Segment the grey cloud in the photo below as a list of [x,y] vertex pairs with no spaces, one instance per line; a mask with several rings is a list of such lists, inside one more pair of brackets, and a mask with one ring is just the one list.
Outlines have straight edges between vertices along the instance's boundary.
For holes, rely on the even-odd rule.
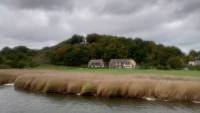
[[179,1],[178,3],[178,0],[177,1],[177,5],[179,2],[181,4],[179,8],[178,9],[179,14],[180,13],[184,13],[185,14],[190,13],[199,12],[200,6],[199,8],[200,4],[200,1],[198,0],[190,0],[188,3],[188,0],[182,0],[181,2]]
[[143,0],[116,0],[118,1],[114,0],[110,0],[110,1],[107,2],[109,3],[106,3],[102,11],[103,13],[114,14],[118,14],[116,15],[123,14],[128,14],[136,12],[143,9],[144,8],[149,6],[150,5],[155,5],[157,2],[157,0],[147,0],[149,1]]
[[199,22],[200,15],[199,0],[129,0],[4,0],[0,2],[0,48],[7,46],[25,45],[34,48],[38,48],[55,44],[68,38],[75,33],[80,34],[98,33],[134,37],[140,37],[144,39],[156,41],[158,43],[163,43],[167,45],[174,45],[180,47],[185,51],[192,49],[200,50],[199,41],[200,43],[200,20]]
[[50,10],[65,10],[63,9],[72,10],[73,8],[73,0],[4,0],[0,2],[2,3],[9,6],[14,8],[27,9],[35,9]]

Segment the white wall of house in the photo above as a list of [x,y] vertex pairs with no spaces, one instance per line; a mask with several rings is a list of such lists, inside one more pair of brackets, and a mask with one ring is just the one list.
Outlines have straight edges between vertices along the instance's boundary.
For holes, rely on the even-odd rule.
[[136,62],[134,60],[130,59],[111,59],[109,63],[109,67],[112,68],[135,68],[136,66]]
[[195,60],[197,61],[190,61],[188,64],[192,66],[200,66],[200,60]]

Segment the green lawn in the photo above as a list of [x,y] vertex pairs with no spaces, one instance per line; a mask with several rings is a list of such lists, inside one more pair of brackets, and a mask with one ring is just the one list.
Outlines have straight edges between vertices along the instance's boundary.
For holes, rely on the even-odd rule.
[[148,69],[107,69],[109,68],[101,69],[95,69],[87,68],[71,67],[60,66],[48,65],[42,65],[44,66],[40,66],[34,69],[45,69],[56,70],[60,70],[70,72],[86,72],[103,73],[109,73],[118,75],[118,74],[122,75],[120,74],[130,74],[134,73],[135,74],[156,75],[165,75],[182,76],[187,76],[200,77],[200,71],[195,71],[187,70],[189,71],[183,70],[164,70]]

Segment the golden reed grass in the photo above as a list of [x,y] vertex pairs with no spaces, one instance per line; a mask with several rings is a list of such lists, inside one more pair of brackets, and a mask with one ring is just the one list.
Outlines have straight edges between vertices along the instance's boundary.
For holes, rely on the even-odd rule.
[[[95,96],[118,97],[144,98],[146,97],[155,98],[163,100],[167,100],[190,101],[200,101],[200,80],[198,79],[188,78],[166,77],[151,76],[137,75],[115,75],[105,74],[83,73],[75,73],[63,72],[44,70],[37,71],[29,70],[17,72],[21,76],[17,76],[14,82],[16,90],[17,89],[47,93],[58,93],[65,94],[88,95]],[[0,70],[0,79],[2,74]]]
[[2,71],[1,69],[0,74],[0,85],[12,83],[14,83],[14,82],[18,76],[18,73],[16,73],[12,71]]

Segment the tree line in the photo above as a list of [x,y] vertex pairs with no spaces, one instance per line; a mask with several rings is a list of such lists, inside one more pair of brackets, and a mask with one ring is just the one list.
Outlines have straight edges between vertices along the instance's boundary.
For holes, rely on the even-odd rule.
[[30,49],[24,46],[17,46],[19,47],[12,48],[6,47],[1,50],[0,55],[0,68],[25,68],[32,67],[36,66],[36,63],[33,62],[33,58],[36,54],[36,51]]
[[[103,59],[107,64],[110,59],[119,59],[123,58],[130,59],[134,59],[137,63],[140,68],[146,68],[169,69],[181,69],[187,66],[188,61],[194,60],[200,58],[200,52],[195,51],[191,50],[189,54],[185,54],[178,48],[174,46],[167,46],[160,44],[156,44],[155,42],[142,40],[141,38],[134,38],[136,39],[131,38],[115,36],[107,35],[94,34],[90,34],[86,36],[74,35],[70,38],[52,47],[46,47],[40,50],[32,50],[22,46],[17,47],[12,49],[7,47],[3,49],[0,53],[0,65],[17,68],[30,67],[36,66],[39,64],[49,64],[71,66],[87,66],[88,61],[91,59]],[[87,40],[87,42],[84,41]]]

